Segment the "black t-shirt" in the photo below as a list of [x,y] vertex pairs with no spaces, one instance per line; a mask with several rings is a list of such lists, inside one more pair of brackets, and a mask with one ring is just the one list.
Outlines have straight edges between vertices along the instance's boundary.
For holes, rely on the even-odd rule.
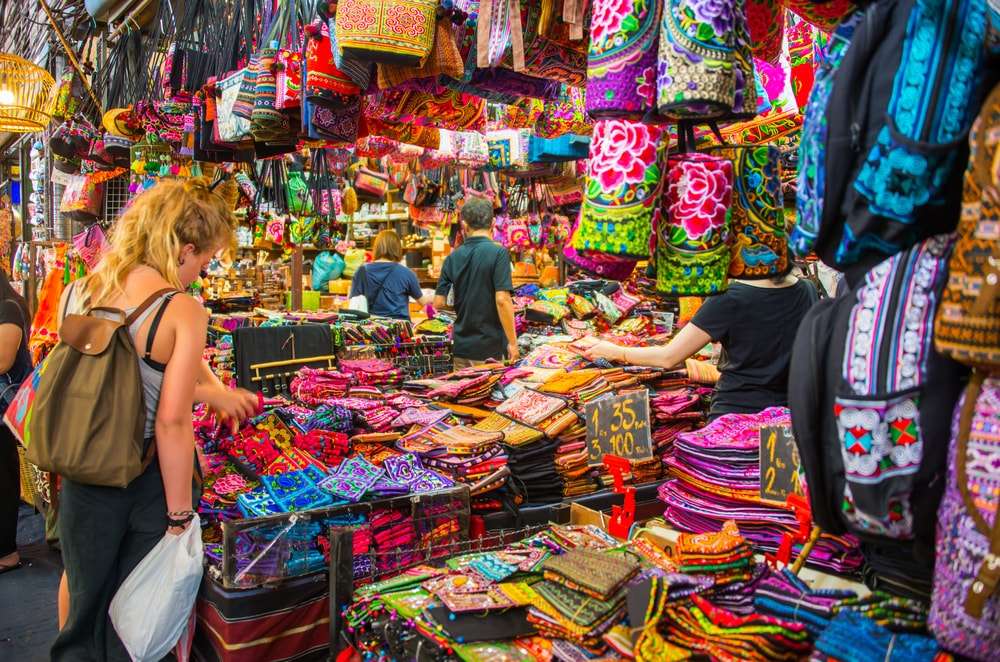
[[692,318],[692,323],[722,345],[722,355],[719,367],[721,374],[713,400],[711,411],[712,417],[729,413],[755,413],[772,406],[787,406],[787,388],[791,351],[798,327],[805,314],[819,300],[814,286],[807,281],[800,281],[793,286],[781,288],[757,287],[738,282],[731,283],[726,292],[709,298]]
[[496,307],[495,296],[496,291],[513,291],[510,256],[509,251],[486,237],[470,237],[445,260],[436,293],[445,297],[454,286],[454,298],[457,315],[453,336],[455,357],[477,360],[502,359],[506,353],[507,342]]
[[389,262],[372,262],[358,268],[352,280],[350,297],[364,295],[368,301],[368,312],[374,315],[398,319],[410,320],[409,299],[419,300],[423,295],[417,278],[413,271],[401,264]]
[[30,355],[27,348],[28,339],[25,330],[27,326],[24,315],[20,307],[15,301],[8,299],[0,302],[0,324],[14,324],[22,329],[22,337],[15,360],[10,370],[6,373],[12,377],[14,382],[22,381],[32,370]]

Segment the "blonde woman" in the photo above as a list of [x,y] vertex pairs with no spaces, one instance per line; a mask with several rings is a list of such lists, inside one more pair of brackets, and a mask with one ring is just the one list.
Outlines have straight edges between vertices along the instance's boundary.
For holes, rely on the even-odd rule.
[[433,297],[424,295],[414,272],[400,263],[403,256],[402,244],[396,232],[392,230],[382,230],[376,237],[373,244],[373,262],[360,267],[352,279],[350,297],[365,295],[369,314],[391,318],[409,320],[409,298],[413,299],[424,305],[431,304]]
[[129,329],[138,351],[146,412],[146,444],[156,444],[156,457],[147,470],[124,489],[87,485],[64,479],[60,503],[60,537],[70,596],[66,623],[51,648],[52,660],[129,660],[128,655],[110,623],[107,609],[120,583],[165,534],[180,534],[191,524],[196,496],[194,469],[195,459],[192,406],[196,399],[214,402],[217,409],[238,417],[248,412],[250,395],[244,392],[226,392],[208,373],[202,359],[206,338],[207,314],[198,302],[182,292],[193,283],[215,254],[233,243],[234,220],[228,205],[202,178],[184,182],[166,181],[141,194],[117,222],[110,250],[94,273],[67,289],[60,310],[74,312],[98,306],[117,308],[130,312],[150,303]]

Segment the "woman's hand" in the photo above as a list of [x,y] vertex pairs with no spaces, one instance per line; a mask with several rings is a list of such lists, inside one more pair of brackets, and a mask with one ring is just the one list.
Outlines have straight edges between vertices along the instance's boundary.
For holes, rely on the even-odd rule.
[[244,389],[215,388],[211,390],[206,399],[206,403],[214,412],[219,422],[228,422],[234,434],[238,431],[240,423],[254,415],[258,405],[258,397],[253,393]]
[[624,362],[625,348],[616,344],[605,341],[596,341],[591,347],[583,349],[583,355],[589,360],[594,361],[598,359],[604,359],[610,361]]

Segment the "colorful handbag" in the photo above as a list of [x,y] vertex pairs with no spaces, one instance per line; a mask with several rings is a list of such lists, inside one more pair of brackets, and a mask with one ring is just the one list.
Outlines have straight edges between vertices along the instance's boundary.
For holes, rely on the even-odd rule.
[[1000,379],[976,372],[956,410],[948,459],[948,475],[944,495],[938,510],[933,588],[928,628],[944,649],[977,660],[993,659],[1000,644],[1000,595],[996,591],[1000,566],[996,560],[1000,551],[1000,518],[997,514],[996,464],[1000,449]]
[[728,273],[730,278],[747,279],[763,279],[782,275],[789,270],[788,243],[779,170],[780,149],[773,144],[727,147],[711,152],[732,161],[734,182],[730,220],[730,227],[733,240],[731,247],[732,256]]
[[344,56],[355,56],[365,61],[408,66],[422,66],[429,54],[433,45],[435,33],[435,22],[438,0],[341,0],[337,5],[335,21],[337,43]]
[[708,20],[702,10],[702,0],[666,0],[660,34],[657,80],[657,108],[660,115],[669,119],[706,118],[718,117],[732,112],[735,99],[734,48],[735,44],[733,4],[723,3],[712,7],[718,11]]
[[450,21],[446,19],[441,19],[436,22],[434,45],[425,63],[419,67],[413,67],[390,64],[377,64],[378,88],[384,89],[402,85],[411,80],[428,78],[436,80],[439,75],[459,80],[464,74],[464,62],[455,43]]
[[343,105],[346,97],[359,95],[361,90],[350,77],[336,66],[332,51],[332,44],[328,25],[317,19],[307,28],[306,63],[306,99],[315,105],[335,108]]
[[387,174],[370,170],[363,167],[359,169],[354,181],[354,188],[358,191],[363,192],[369,195],[379,197],[384,197],[388,191],[389,187],[389,178]]
[[389,90],[383,91],[369,97],[365,112],[366,116],[392,123],[417,125],[457,131],[481,131],[485,129],[486,117],[486,102],[481,98],[459,92],[443,87],[437,87],[433,93]]
[[[296,216],[310,216],[314,214],[313,200],[310,194],[308,185],[302,172],[292,171],[287,173],[287,182],[285,191],[287,198],[287,202],[289,213]],[[302,240],[296,241],[293,234],[292,244],[299,244],[304,242]]]
[[656,86],[657,45],[659,39],[661,2],[653,0],[594,0],[593,15],[599,17],[606,17],[611,20],[591,20],[587,67],[586,110],[592,118],[625,118],[638,121],[655,106]]
[[586,111],[584,93],[578,88],[565,86],[557,99],[545,101],[542,112],[534,126],[534,134],[542,138],[555,138],[565,134],[588,135],[592,134],[594,126],[589,119]]
[[[101,214],[104,197],[104,179],[94,174],[86,175],[71,175],[63,191],[59,209],[60,213],[73,217],[79,220],[92,221],[96,220]],[[117,173],[122,175],[122,170]]]
[[214,91],[216,114],[214,125],[214,136],[217,142],[232,143],[238,143],[249,137],[251,125],[250,120],[234,113],[237,101],[247,69],[242,69],[215,82]]
[[636,266],[638,260],[593,252],[581,252],[574,248],[575,236],[579,228],[579,216],[571,230],[570,239],[564,246],[563,255],[567,263],[579,269],[597,277],[620,281],[628,280]]
[[705,295],[718,293],[726,289],[731,252],[727,243],[729,216],[734,179],[732,162],[725,158],[699,153],[681,153],[670,157],[662,214],[657,225],[656,258],[656,286],[658,291],[676,295]]
[[615,255],[644,258],[649,255],[650,228],[659,211],[659,199],[663,181],[662,172],[667,146],[664,128],[623,120],[602,120],[596,123],[590,150],[584,198],[579,227],[573,238],[573,245],[577,250],[594,251]]
[[1000,124],[1000,86],[996,86],[987,99],[970,133],[970,159],[964,175],[963,205],[956,232],[956,244],[949,262],[949,280],[943,292],[935,324],[934,341],[938,351],[961,363],[993,371],[1000,367],[1000,246]]
[[492,170],[502,170],[527,165],[529,132],[523,129],[506,129],[498,131],[491,131],[486,134],[486,141],[489,155],[488,168]]
[[81,232],[73,236],[73,243],[74,247],[89,270],[93,270],[110,247],[105,234],[100,225],[94,223]]

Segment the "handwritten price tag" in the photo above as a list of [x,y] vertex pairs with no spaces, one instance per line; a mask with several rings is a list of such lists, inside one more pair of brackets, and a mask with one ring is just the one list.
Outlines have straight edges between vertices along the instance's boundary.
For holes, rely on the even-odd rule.
[[760,495],[763,500],[784,503],[790,494],[802,495],[801,483],[799,479],[801,464],[792,431],[789,426],[774,426],[760,428]]
[[649,410],[649,392],[643,391],[629,392],[603,398],[587,404],[585,408],[585,415],[587,423],[587,438],[588,464],[597,465],[602,463],[604,455],[609,454],[636,461],[653,458],[650,433]]

